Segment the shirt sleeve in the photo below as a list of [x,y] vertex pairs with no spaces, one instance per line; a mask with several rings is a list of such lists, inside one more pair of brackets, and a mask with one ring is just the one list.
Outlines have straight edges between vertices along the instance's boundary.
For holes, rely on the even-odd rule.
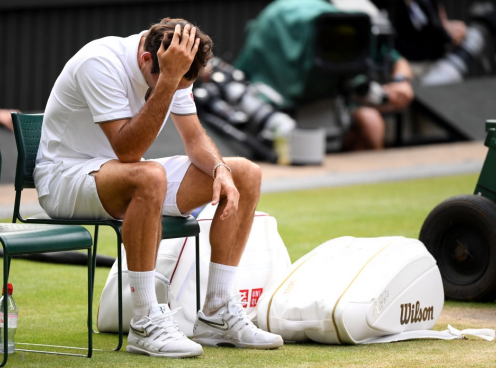
[[397,62],[403,56],[395,49],[391,49],[387,47],[383,46],[379,51],[373,58],[375,62],[380,63],[384,62],[388,57],[393,64]]
[[193,115],[197,112],[192,91],[192,85],[188,88],[179,90],[175,92],[174,98],[171,109],[171,113],[178,115]]
[[85,99],[93,118],[94,123],[98,123],[115,120],[131,118],[132,114],[125,87],[117,71],[110,60],[103,58],[91,58],[84,61],[77,70],[75,76],[79,90]]

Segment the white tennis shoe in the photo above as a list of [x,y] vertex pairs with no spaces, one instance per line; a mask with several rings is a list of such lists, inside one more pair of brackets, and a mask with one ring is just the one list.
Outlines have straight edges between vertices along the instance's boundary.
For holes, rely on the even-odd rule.
[[200,310],[197,315],[193,332],[194,336],[192,340],[206,346],[226,346],[240,348],[267,349],[273,349],[283,346],[283,340],[281,336],[264,331],[256,327],[247,316],[244,309],[239,295],[235,295],[229,299],[226,305],[213,315],[208,317]]
[[167,304],[159,304],[151,307],[149,315],[143,317],[138,321],[131,320],[130,328],[128,338],[127,352],[138,354],[143,354],[158,357],[163,357],[178,358],[200,356],[203,352],[202,346],[190,340],[180,331],[173,315],[180,309],[176,309],[171,312]]

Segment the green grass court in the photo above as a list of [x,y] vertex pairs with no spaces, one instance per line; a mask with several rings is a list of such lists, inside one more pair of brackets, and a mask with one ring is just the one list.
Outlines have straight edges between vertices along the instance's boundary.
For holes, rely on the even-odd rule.
[[[258,209],[276,217],[280,232],[293,262],[324,241],[340,236],[373,237],[387,235],[399,235],[417,237],[424,219],[434,206],[450,196],[472,192],[477,180],[477,174],[400,182],[262,195]],[[9,357],[8,366],[31,367],[201,367],[209,366],[214,367],[341,367],[496,367],[496,344],[475,338],[462,341],[440,341],[428,340],[364,346],[333,346],[314,344],[287,345],[275,351],[261,351],[220,348],[204,348],[204,355],[198,358],[177,360],[132,355],[125,352],[125,347],[119,352],[95,351],[92,359],[17,352]],[[19,323],[16,341],[60,345],[70,344],[83,347],[86,340],[85,314],[86,308],[86,268],[38,263],[22,260],[13,260],[10,280],[14,286],[14,296],[19,308]],[[444,330],[448,322],[457,328],[496,328],[496,303],[484,304],[447,302],[435,329]],[[96,318],[99,297],[110,269],[97,268],[95,288],[94,321]],[[111,232],[103,230],[104,237],[99,244],[99,253],[115,256],[115,241]],[[111,349],[117,341],[116,335],[94,335],[94,348]]]

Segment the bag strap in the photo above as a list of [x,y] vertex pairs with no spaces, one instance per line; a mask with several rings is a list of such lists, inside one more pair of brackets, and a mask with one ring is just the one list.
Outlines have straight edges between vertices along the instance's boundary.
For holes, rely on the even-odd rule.
[[410,331],[382,337],[369,339],[362,342],[359,344],[385,343],[416,339],[439,339],[446,340],[463,339],[467,335],[479,337],[487,341],[493,341],[495,338],[495,331],[492,329],[471,329],[459,330],[448,324],[448,329],[443,331],[423,330]]
[[[491,329],[471,329],[459,330],[448,324],[448,329],[443,331],[421,330],[410,331],[376,338],[371,338],[358,343],[361,344],[369,344],[394,342],[417,339],[437,339],[446,340],[463,339],[467,336],[473,336],[481,338],[487,341],[493,341],[495,338],[495,330]],[[272,317],[271,322],[274,328],[281,330],[301,331],[310,330],[325,332],[335,331],[332,320],[295,321],[288,320]]]

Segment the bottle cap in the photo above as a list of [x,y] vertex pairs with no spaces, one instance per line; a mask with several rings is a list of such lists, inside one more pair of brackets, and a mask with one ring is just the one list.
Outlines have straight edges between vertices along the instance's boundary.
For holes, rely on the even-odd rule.
[[[7,288],[8,288],[7,292],[8,290],[8,295],[12,295],[13,293],[13,285],[10,283],[8,283]],[[4,289],[2,286],[2,296],[4,292]]]

